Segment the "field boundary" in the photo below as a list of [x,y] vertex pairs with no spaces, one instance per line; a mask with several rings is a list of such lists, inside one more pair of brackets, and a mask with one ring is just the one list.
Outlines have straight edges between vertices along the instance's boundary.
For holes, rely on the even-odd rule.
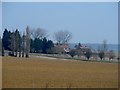
[[[53,54],[40,54],[34,53],[30,53],[30,57],[36,57],[40,58],[38,57],[42,58],[55,59],[68,60],[74,60],[81,61],[94,62],[99,62],[112,63],[118,63],[118,60],[117,59],[109,61],[110,60],[98,60],[100,59],[96,60],[91,59],[89,60],[85,59],[81,58],[83,59],[79,58],[75,58],[77,57],[71,58],[72,57],[67,57],[67,54],[66,56],[64,55],[63,57],[61,53],[61,55]],[[65,57],[64,58],[64,56],[65,56]]]

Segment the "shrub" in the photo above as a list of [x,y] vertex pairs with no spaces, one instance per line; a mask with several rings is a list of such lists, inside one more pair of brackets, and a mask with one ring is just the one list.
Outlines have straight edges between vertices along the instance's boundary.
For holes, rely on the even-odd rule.
[[75,49],[72,49],[72,51],[71,49],[69,53],[72,58],[76,55],[76,53]]

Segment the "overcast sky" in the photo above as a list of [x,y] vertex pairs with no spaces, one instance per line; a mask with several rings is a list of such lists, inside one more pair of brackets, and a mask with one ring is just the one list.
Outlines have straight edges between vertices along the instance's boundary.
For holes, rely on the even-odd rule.
[[59,3],[55,2],[45,3],[39,2],[35,3],[31,2],[22,2],[24,3],[16,2],[3,2],[2,5],[2,30],[4,30],[4,28],[8,28],[10,30],[15,30],[17,27],[22,34],[24,30],[25,31],[26,26],[29,25],[30,28],[36,28],[40,27],[41,28],[46,29],[49,35],[49,39],[55,40],[53,38],[53,33],[60,30],[69,30],[73,35],[73,36],[70,42],[74,43],[72,42],[79,43],[77,42],[86,43],[101,43],[105,38],[109,44],[117,44],[118,42],[118,9],[117,2],[101,2],[103,3],[97,2],[86,2],[84,3],[80,2],[72,3],[74,2]]

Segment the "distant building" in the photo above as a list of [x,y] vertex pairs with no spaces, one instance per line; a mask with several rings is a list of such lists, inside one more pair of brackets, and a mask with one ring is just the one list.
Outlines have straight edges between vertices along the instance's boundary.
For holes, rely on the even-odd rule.
[[91,50],[90,48],[84,45],[79,45],[81,46],[77,45],[76,46],[76,50],[82,53],[86,53],[86,51]]
[[69,53],[70,49],[68,45],[69,44],[54,44],[54,49],[55,47],[56,52],[60,54]]

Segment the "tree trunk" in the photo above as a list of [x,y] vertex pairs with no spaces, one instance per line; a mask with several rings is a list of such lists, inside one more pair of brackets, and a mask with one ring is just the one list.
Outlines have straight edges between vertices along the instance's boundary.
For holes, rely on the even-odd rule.
[[19,50],[19,57],[21,57],[21,52]]
[[17,56],[17,51],[16,49],[15,56],[16,58]]
[[24,57],[24,48],[22,51],[22,57]]
[[12,55],[10,56],[14,56],[14,51],[12,49]]
[[19,47],[19,57],[21,57],[21,47]]
[[2,56],[4,56],[4,47],[2,47]]
[[29,56],[27,52],[26,54],[26,58],[30,57]]

